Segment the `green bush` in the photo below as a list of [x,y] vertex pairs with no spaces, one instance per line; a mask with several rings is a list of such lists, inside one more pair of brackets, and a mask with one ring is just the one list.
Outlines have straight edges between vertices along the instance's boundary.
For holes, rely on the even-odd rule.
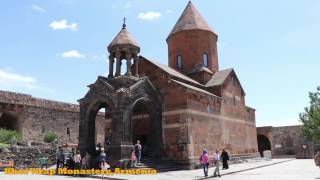
[[44,142],[50,143],[54,141],[56,139],[58,139],[58,135],[53,132],[47,132],[45,135],[43,141],[44,139]]
[[0,149],[3,148],[9,148],[11,146],[8,144],[0,143]]
[[4,129],[0,128],[0,143],[6,144],[10,144],[12,139],[13,139],[15,136],[16,140],[20,140],[21,138],[21,136],[17,131],[13,130]]

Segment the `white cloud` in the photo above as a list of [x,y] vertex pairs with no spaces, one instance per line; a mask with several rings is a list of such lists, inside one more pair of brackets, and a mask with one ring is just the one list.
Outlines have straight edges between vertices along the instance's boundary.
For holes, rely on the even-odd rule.
[[100,54],[102,55],[92,55],[92,58],[98,60],[102,60],[103,62],[108,61],[107,56],[104,54]]
[[72,31],[77,31],[78,29],[77,23],[68,24],[67,22],[68,21],[64,19],[60,21],[54,21],[48,26],[50,27],[54,30],[58,30],[69,29]]
[[149,11],[151,12],[143,13],[139,13],[138,18],[142,19],[143,20],[152,21],[158,19],[161,15],[161,13],[157,12]]
[[31,8],[36,11],[41,12],[45,12],[47,11],[43,8],[37,5],[32,5]]
[[172,13],[174,11],[171,10],[167,10],[166,13]]
[[36,79],[32,77],[15,73],[13,73],[5,69],[5,70],[0,69],[0,87],[1,89],[12,90],[16,91],[18,89],[38,90],[44,91],[49,93],[53,93],[55,91],[53,90],[45,87],[39,86]]
[[81,55],[78,51],[74,50],[70,50],[72,51],[68,51],[61,54],[63,55],[60,55],[64,58],[83,58],[86,56],[82,54]]

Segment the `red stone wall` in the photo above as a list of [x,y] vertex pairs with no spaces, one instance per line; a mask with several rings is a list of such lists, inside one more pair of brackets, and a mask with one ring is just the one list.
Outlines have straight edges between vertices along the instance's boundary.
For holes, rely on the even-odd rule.
[[242,118],[229,116],[228,114],[223,114],[220,110],[221,105],[219,99],[214,99],[213,107],[210,103],[209,108],[208,108],[205,101],[210,98],[209,96],[200,98],[192,96],[188,96],[188,102],[196,101],[196,102],[200,103],[196,109],[194,105],[188,107],[189,118],[191,118],[189,132],[190,140],[189,159],[197,159],[201,153],[203,149],[207,149],[211,155],[217,147],[219,149],[225,148],[229,151],[231,155],[243,155],[256,154],[257,148],[255,122]]
[[[159,88],[164,99],[163,120],[163,140],[166,153],[169,158],[193,163],[198,161],[198,157],[205,147],[212,154],[216,148],[227,148],[231,155],[248,155],[257,153],[256,131],[254,115],[254,110],[245,106],[243,94],[239,85],[227,83],[222,92],[225,101],[218,97],[187,88],[170,80],[169,75],[150,63],[145,61],[140,61],[139,67],[141,74],[149,76],[154,85]],[[230,104],[230,99],[228,99],[230,95],[236,95],[239,100],[236,105]]]
[[257,138],[255,122],[255,110],[246,106],[245,103],[245,95],[237,78],[233,72],[227,79],[223,86],[221,91],[222,95],[223,101],[221,108],[221,115],[230,120],[225,122],[226,135],[225,140],[232,151],[236,154],[252,153],[257,152]]
[[[218,37],[211,32],[202,30],[189,30],[187,31],[182,31],[171,35],[167,41],[168,47],[168,52],[169,58],[168,63],[169,67],[170,67],[184,73],[188,73],[194,68],[196,64],[203,64],[203,54],[206,53],[208,54],[209,64],[208,68],[214,72],[218,72],[218,63],[217,46],[216,42]],[[182,56],[182,68],[180,71],[177,67],[176,60],[178,55]]]

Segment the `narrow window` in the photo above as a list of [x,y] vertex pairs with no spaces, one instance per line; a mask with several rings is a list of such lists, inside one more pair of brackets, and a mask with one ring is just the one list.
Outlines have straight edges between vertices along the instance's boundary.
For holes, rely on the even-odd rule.
[[203,55],[203,62],[204,66],[208,67],[208,62],[209,64],[208,59],[208,55],[209,54],[205,53]]
[[41,132],[44,133],[46,132],[45,126],[42,126],[42,128]]
[[70,135],[70,127],[67,127],[67,135]]
[[182,59],[181,55],[178,55],[177,58],[176,62],[177,64],[177,68],[180,69],[182,68]]
[[235,96],[233,96],[233,104],[236,105],[236,101],[237,101]]

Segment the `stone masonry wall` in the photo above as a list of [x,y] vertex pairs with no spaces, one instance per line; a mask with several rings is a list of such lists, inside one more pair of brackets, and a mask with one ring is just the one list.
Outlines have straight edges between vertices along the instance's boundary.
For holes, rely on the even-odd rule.
[[[302,132],[301,126],[285,126],[281,127],[273,127],[272,130],[272,155],[276,157],[277,156],[295,155],[298,158],[312,158],[313,156],[313,143],[305,139]],[[305,145],[304,147],[302,146]]]
[[[12,114],[17,118],[19,126],[18,130],[22,135],[23,141],[38,142],[43,142],[44,134],[49,131],[54,132],[58,135],[60,144],[67,143],[78,143],[79,119],[80,119],[79,112],[79,105],[47,100],[43,99],[35,98],[30,95],[5,91],[0,91],[0,118],[2,114],[10,112]],[[97,113],[96,124],[97,129],[96,136],[96,142],[104,142],[104,113]],[[70,138],[67,132],[68,127],[70,132]]]

